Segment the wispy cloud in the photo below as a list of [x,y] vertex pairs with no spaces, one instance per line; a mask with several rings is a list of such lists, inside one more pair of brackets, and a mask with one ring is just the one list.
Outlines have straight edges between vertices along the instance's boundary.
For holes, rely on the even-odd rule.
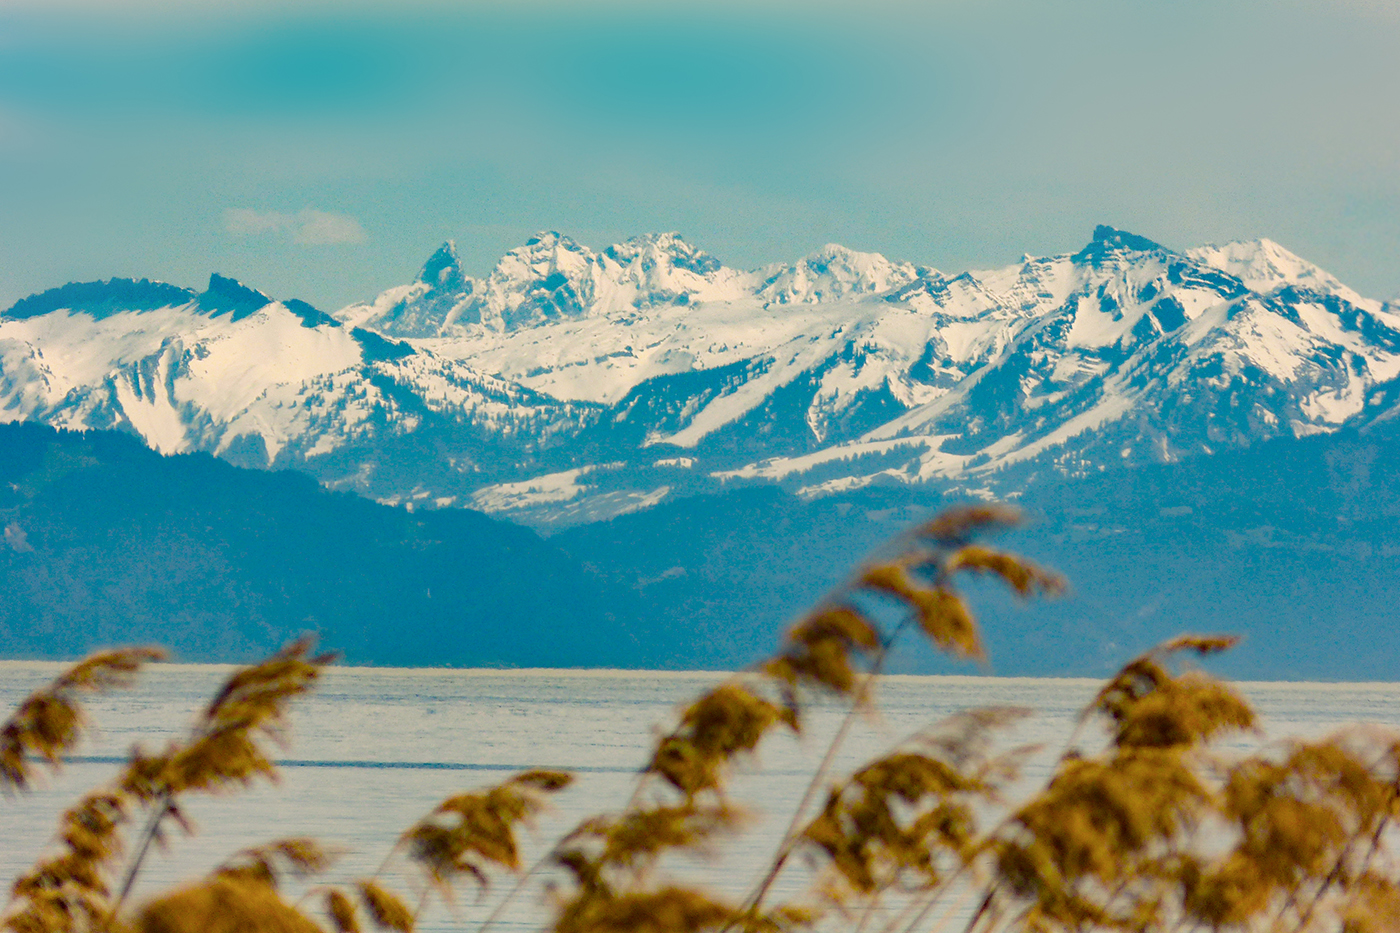
[[304,209],[295,213],[256,210],[245,208],[233,208],[225,211],[224,222],[226,231],[236,236],[247,237],[274,234],[288,235],[295,244],[311,246],[364,243],[368,237],[357,219],[348,215],[311,209]]
[[366,239],[366,235],[360,223],[354,218],[347,215],[311,210],[303,210],[296,215],[296,227],[293,234],[293,241],[305,245],[322,245],[348,243],[363,243]]

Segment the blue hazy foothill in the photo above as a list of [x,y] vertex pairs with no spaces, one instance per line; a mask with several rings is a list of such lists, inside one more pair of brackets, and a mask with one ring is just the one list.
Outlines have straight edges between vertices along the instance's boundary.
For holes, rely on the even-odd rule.
[[524,528],[461,509],[414,513],[325,489],[297,473],[242,470],[204,454],[161,457],[127,435],[106,432],[70,433],[30,424],[0,424],[0,592],[0,642],[7,657],[76,657],[97,646],[130,643],[163,643],[184,661],[238,661],[259,657],[300,632],[317,632],[325,648],[342,652],[348,662],[396,665],[555,666],[634,665],[640,658],[634,607],[610,596],[557,548]]
[[[298,473],[241,470],[202,454],[160,457],[124,434],[66,433],[34,425],[0,425],[0,590],[0,639],[9,657],[74,657],[96,646],[130,642],[163,642],[185,660],[246,660],[308,629],[355,663],[419,666],[730,668],[750,664],[772,648],[797,609],[811,603],[896,532],[947,503],[892,488],[806,502],[771,486],[684,498],[646,511],[571,528],[551,538],[467,510],[409,511],[322,489]],[[1084,480],[1044,483],[1021,500],[1032,521],[999,541],[1067,574],[1073,590],[1064,600],[1022,607],[989,586],[972,585],[997,674],[1101,676],[1135,652],[1182,631],[1228,631],[1246,635],[1246,643],[1222,663],[1233,675],[1265,679],[1390,680],[1400,655],[1400,631],[1392,623],[1400,582],[1390,568],[1400,549],[1400,441],[1391,430],[1283,440],[1177,464],[1112,471]],[[965,671],[917,648],[896,655],[896,671]]]
[[[1022,606],[992,586],[972,586],[996,674],[1104,676],[1133,655],[1182,632],[1226,632],[1244,635],[1245,643],[1219,663],[1233,676],[1265,680],[1392,680],[1400,660],[1400,629],[1394,621],[1400,586],[1393,562],[1400,553],[1400,435],[1390,429],[1274,441],[1177,463],[1107,471],[1085,479],[1045,479],[1018,498],[1028,523],[995,541],[1066,574],[1071,592],[1062,599]],[[858,556],[879,552],[894,534],[948,502],[895,488],[807,501],[770,489],[757,488],[715,497],[697,497],[561,532],[550,540],[587,561],[603,579],[638,591],[654,629],[673,633],[688,625],[700,636],[693,645],[677,647],[691,657],[740,666],[766,650],[794,607],[808,605],[851,570]],[[953,671],[943,660],[917,649],[894,659],[894,671]]]

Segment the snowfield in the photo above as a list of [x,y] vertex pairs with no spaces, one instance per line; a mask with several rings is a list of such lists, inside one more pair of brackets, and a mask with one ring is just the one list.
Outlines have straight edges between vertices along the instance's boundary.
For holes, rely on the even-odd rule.
[[0,420],[37,420],[59,427],[127,429],[163,453],[206,450],[243,465],[305,469],[329,484],[395,502],[476,507],[547,527],[643,508],[683,491],[744,482],[778,482],[805,495],[827,495],[874,483],[931,483],[1006,494],[1041,469],[1076,474],[1113,464],[1173,460],[1289,434],[1302,436],[1387,416],[1400,374],[1400,309],[1359,295],[1269,239],[1176,252],[1131,234],[1100,226],[1083,251],[955,276],[831,244],[795,262],[753,271],[733,270],[674,234],[644,236],[597,252],[555,233],[542,233],[502,258],[483,280],[468,277],[451,243],[434,252],[417,280],[329,315],[295,301],[281,302],[217,275],[203,293],[142,280],[70,285],[25,299],[0,316]]

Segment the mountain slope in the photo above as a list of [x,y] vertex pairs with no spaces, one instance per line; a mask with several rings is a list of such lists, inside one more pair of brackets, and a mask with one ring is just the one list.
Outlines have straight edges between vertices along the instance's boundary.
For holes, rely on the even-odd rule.
[[[1022,606],[992,586],[970,585],[990,651],[992,671],[1002,675],[1103,676],[1117,669],[1127,657],[1185,631],[1240,633],[1246,641],[1222,661],[1232,676],[1261,679],[1394,680],[1400,652],[1400,629],[1393,612],[1400,595],[1395,559],[1400,552],[1400,432],[1377,430],[1268,441],[1249,449],[1134,469],[1123,466],[1083,478],[1047,479],[1021,497],[1029,522],[996,542],[1066,574],[1071,586],[1065,598]],[[915,490],[878,488],[806,500],[769,487],[673,501],[653,509],[563,531],[551,540],[582,561],[601,581],[633,590],[659,633],[689,628],[707,637],[675,645],[682,665],[745,665],[762,656],[799,612],[852,572],[854,562],[950,501]],[[908,641],[891,669],[908,672],[968,671]]]
[[[322,489],[295,473],[240,470],[202,454],[160,457],[119,433],[71,434],[32,425],[0,425],[0,643],[8,657],[72,657],[99,645],[140,641],[167,644],[184,660],[243,660],[265,652],[300,632],[313,631],[352,662],[377,664],[717,668],[742,666],[764,656],[795,615],[850,572],[855,561],[946,500],[895,489],[868,489],[807,501],[770,487],[691,497],[563,532],[547,543],[525,530],[463,509],[409,512]],[[997,674],[1100,676],[1133,653],[1183,630],[1241,632],[1247,642],[1225,662],[1236,677],[1346,680],[1393,679],[1400,638],[1392,613],[1400,595],[1394,559],[1400,552],[1400,432],[1377,429],[1275,441],[1241,451],[1045,483],[1022,499],[1033,521],[1001,542],[1067,574],[1073,590],[1062,600],[1022,608],[990,587],[972,586]],[[894,659],[896,671],[952,671],[947,662],[915,647]]]
[[182,660],[235,661],[261,656],[303,631],[318,632],[324,647],[342,652],[350,663],[428,666],[635,666],[657,664],[658,653],[638,622],[630,596],[596,584],[562,553],[526,529],[466,510],[411,513],[322,488],[298,473],[241,470],[202,454],[161,457],[127,436],[107,432],[67,433],[35,425],[0,425],[0,628],[5,657],[74,657],[100,645],[150,641],[167,646]]
[[329,316],[299,301],[279,301],[218,275],[204,293],[139,280],[72,285],[23,300],[0,317],[0,419],[128,431],[161,452],[208,451],[240,465],[304,470],[326,484],[392,502],[479,508],[552,530],[734,485],[774,484],[808,498],[886,484],[1006,496],[1046,478],[1084,476],[1119,465],[1162,463],[1375,421],[1400,408],[1400,309],[1358,295],[1326,273],[1268,240],[1176,252],[1133,234],[1101,226],[1082,251],[957,276],[831,245],[793,263],[736,271],[674,234],[642,236],[597,252],[557,233],[542,233],[502,258],[484,279],[470,277],[450,242],[432,255],[415,281]]

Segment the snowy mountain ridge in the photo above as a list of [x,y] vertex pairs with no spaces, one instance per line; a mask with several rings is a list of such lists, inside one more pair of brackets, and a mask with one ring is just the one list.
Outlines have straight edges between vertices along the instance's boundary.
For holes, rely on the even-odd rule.
[[1044,470],[1077,475],[1114,463],[1159,462],[1382,418],[1400,407],[1400,308],[1365,298],[1269,239],[1175,252],[1139,236],[1100,226],[1082,251],[959,276],[830,244],[795,262],[752,271],[733,270],[675,234],[653,234],[595,251],[557,233],[541,233],[505,255],[486,277],[471,278],[450,241],[432,254],[416,280],[328,316],[299,301],[279,301],[217,274],[203,293],[139,279],[70,285],[24,299],[0,316],[0,419],[131,431],[162,452],[204,449],[246,466],[302,468],[328,483],[391,501],[472,505],[545,527],[605,516],[720,484],[773,481],[812,496],[878,483],[935,484],[1009,495]]

